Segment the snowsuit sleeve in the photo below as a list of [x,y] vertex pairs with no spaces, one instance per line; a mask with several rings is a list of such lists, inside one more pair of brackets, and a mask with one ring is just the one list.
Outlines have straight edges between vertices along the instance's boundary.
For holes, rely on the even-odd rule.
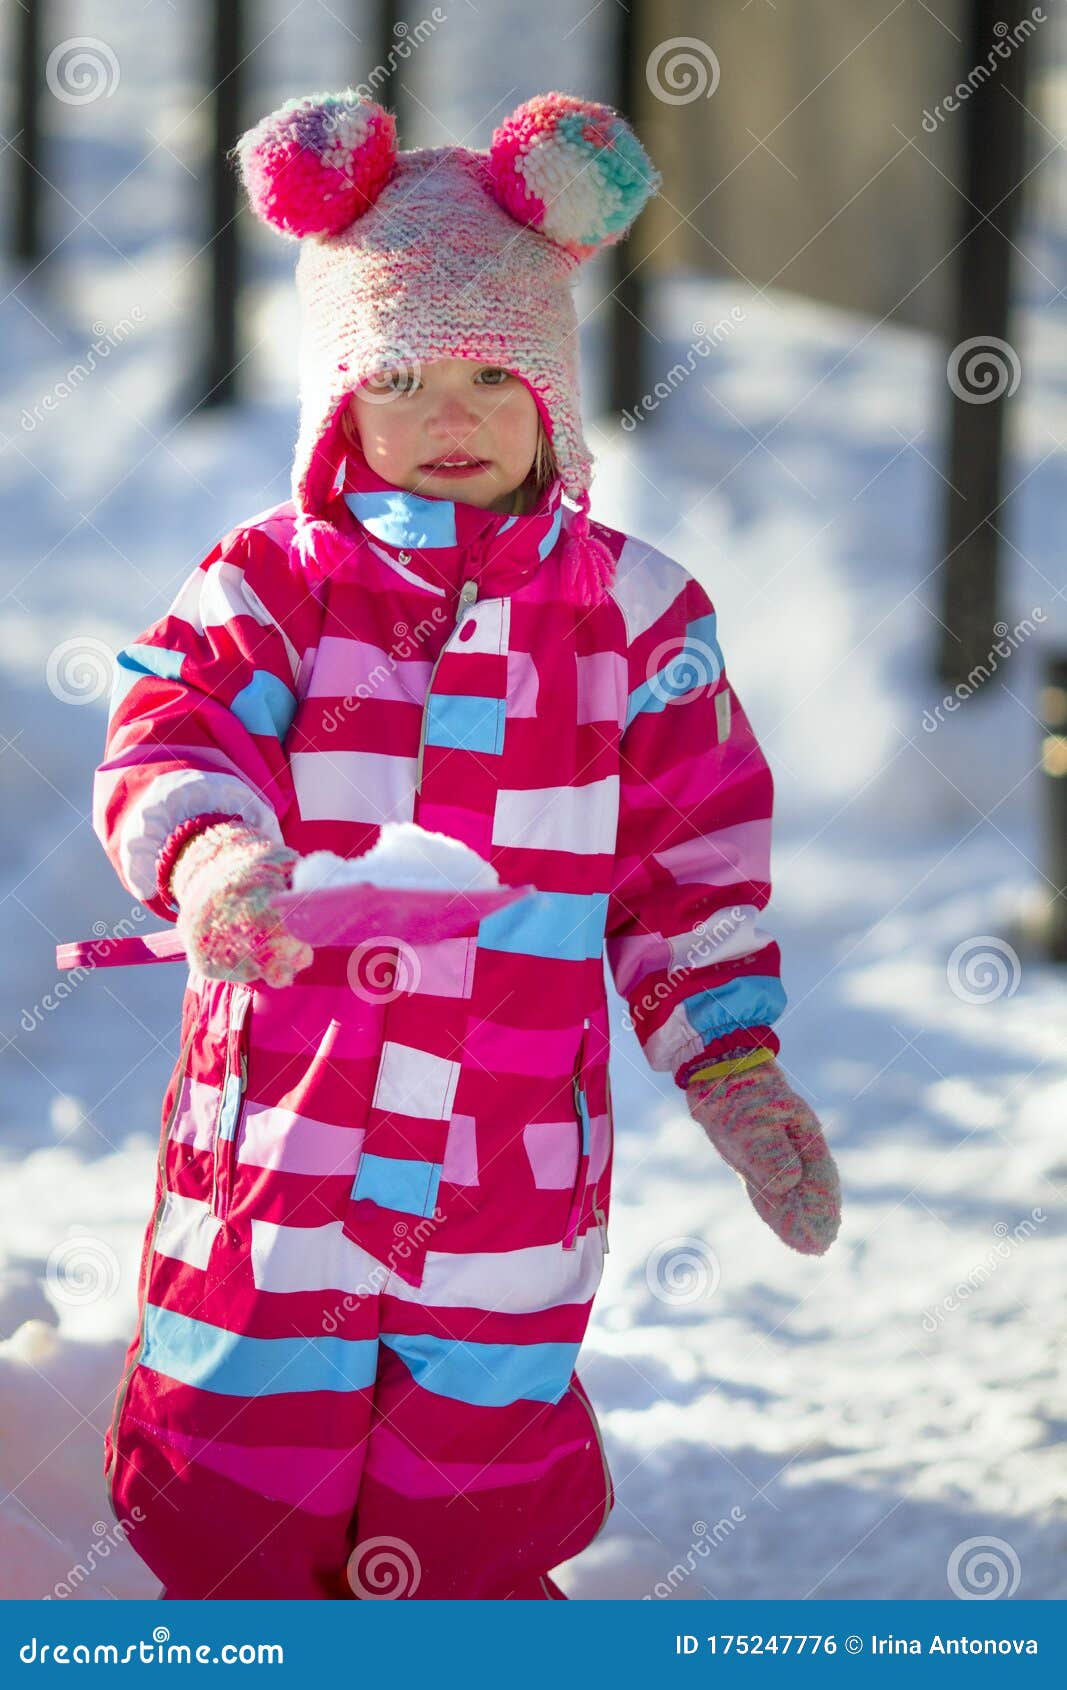
[[618,596],[628,627],[628,712],[621,743],[620,812],[613,888],[607,908],[606,951],[612,975],[651,1068],[671,1073],[681,1087],[700,1066],[764,1049],[777,1056],[780,1044],[772,1025],[785,1007],[777,942],[757,922],[769,899],[773,782],[768,764],[726,672],[713,604],[698,581],[674,561],[652,551],[623,581]]
[[157,879],[161,856],[173,834],[192,817],[213,813],[238,815],[280,843],[281,825],[296,795],[283,742],[295,713],[302,655],[314,638],[310,597],[292,570],[285,538],[257,526],[235,528],[219,541],[187,579],[165,615],[117,654],[102,763],[93,778],[92,825],[124,887],[157,915],[173,922],[178,907],[164,896]]

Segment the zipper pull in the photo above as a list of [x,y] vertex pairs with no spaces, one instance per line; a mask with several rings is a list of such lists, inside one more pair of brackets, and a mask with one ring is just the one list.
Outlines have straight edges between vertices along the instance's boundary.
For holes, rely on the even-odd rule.
[[476,580],[470,579],[462,583],[457,610],[456,621],[461,620],[464,612],[478,597],[478,584]]

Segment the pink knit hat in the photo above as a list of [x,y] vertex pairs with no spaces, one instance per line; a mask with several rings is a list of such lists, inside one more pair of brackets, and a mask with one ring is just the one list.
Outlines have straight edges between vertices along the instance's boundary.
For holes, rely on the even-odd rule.
[[350,89],[290,100],[243,135],[234,149],[252,208],[261,219],[302,244],[295,274],[304,312],[300,362],[300,420],[291,478],[301,549],[331,545],[336,536],[322,514],[340,464],[340,424],[352,391],[376,374],[446,358],[466,358],[510,369],[526,382],[536,401],[558,463],[563,490],[579,509],[568,530],[563,558],[570,595],[579,603],[599,603],[610,585],[614,565],[609,549],[589,532],[588,509],[593,460],[582,433],[574,282],[581,262],[624,237],[661,180],[626,120],[609,107],[558,93],[543,94],[521,105],[494,133],[487,153],[458,146],[397,151],[395,117],[375,102]]

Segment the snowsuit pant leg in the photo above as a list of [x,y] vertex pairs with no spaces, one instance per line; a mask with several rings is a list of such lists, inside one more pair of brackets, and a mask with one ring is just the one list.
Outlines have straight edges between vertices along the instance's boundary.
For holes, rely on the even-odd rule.
[[[585,1547],[603,1526],[614,1499],[595,1415],[575,1372],[540,1384],[556,1401],[521,1394],[544,1368],[543,1314],[484,1317],[478,1311],[430,1308],[382,1292],[339,1300],[333,1292],[289,1293],[283,1322],[295,1336],[260,1336],[262,1300],[251,1286],[248,1254],[238,1233],[221,1233],[212,1251],[210,1274],[193,1273],[188,1263],[158,1253],[151,1261],[141,1346],[131,1345],[132,1369],[120,1387],[110,1480],[115,1515],[127,1523],[130,1543],[162,1581],[166,1599],[556,1599],[544,1575]],[[584,1330],[591,1304],[567,1312]],[[474,1336],[489,1328],[494,1343]]]
[[[373,1406],[378,1349],[379,1298],[373,1294],[341,1298],[332,1290],[296,1291],[283,1297],[264,1297],[253,1272],[252,1235],[244,1223],[217,1228],[205,1203],[187,1203],[170,1191],[148,1230],[138,1332],[130,1345],[105,1442],[105,1474],[111,1506],[132,1547],[159,1579],[169,1599],[353,1599],[345,1574]],[[210,1247],[197,1234],[210,1227]]]
[[[479,1317],[477,1311],[420,1307],[385,1290],[382,1299],[378,1373],[358,1508],[356,1542],[348,1573],[358,1594],[413,1599],[563,1599],[547,1571],[581,1552],[603,1527],[615,1499],[594,1411],[574,1369],[553,1375],[568,1347],[539,1341],[545,1314]],[[592,1303],[567,1311],[584,1330]],[[488,1328],[495,1341],[481,1341]]]

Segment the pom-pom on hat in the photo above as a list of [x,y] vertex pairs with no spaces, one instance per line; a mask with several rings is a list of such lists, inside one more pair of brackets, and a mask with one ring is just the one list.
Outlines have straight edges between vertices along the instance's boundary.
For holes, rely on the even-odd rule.
[[592,254],[623,239],[661,179],[626,120],[612,108],[560,93],[543,94],[519,106],[496,130],[486,153],[458,146],[397,151],[395,118],[374,101],[350,89],[290,100],[243,135],[234,150],[252,209],[262,220],[301,245],[295,273],[303,311],[300,369],[300,421],[291,479],[302,549],[331,538],[322,514],[340,462],[340,420],[353,391],[376,374],[448,358],[466,358],[511,369],[529,386],[552,444],[564,493],[579,507],[567,531],[563,559],[567,584],[576,603],[597,603],[610,585],[613,562],[607,547],[589,533],[588,508],[592,461],[581,427],[577,318],[572,292],[579,268]]

